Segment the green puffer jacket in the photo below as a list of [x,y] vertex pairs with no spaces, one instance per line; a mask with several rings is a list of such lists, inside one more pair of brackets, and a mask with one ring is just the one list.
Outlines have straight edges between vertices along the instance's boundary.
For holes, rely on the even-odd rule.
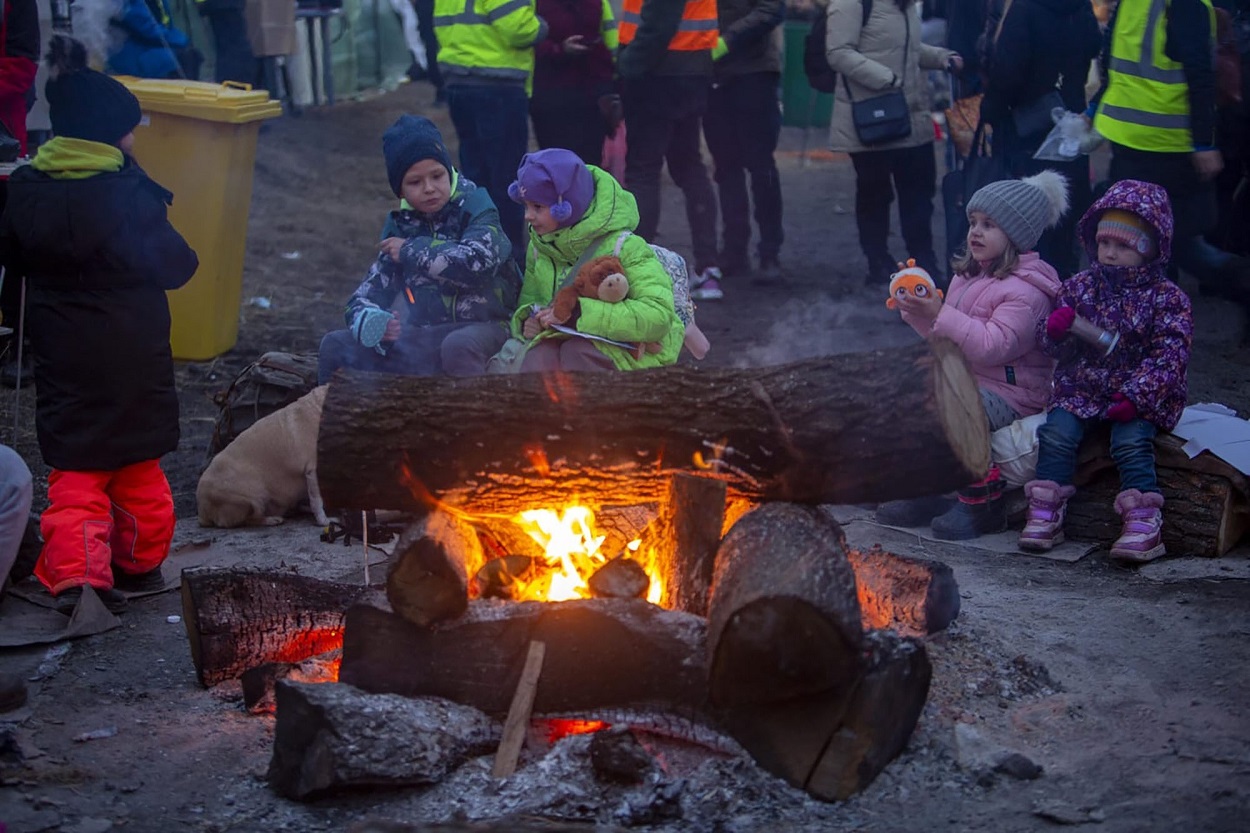
[[[684,328],[674,310],[672,281],[645,240],[631,233],[625,240],[619,255],[631,288],[626,298],[614,304],[584,297],[580,302],[580,315],[574,324],[579,331],[623,342],[659,342],[662,348],[658,353],[644,352],[639,359],[625,349],[595,341],[596,348],[611,358],[618,369],[629,370],[675,364],[684,339]],[[595,195],[584,217],[572,226],[541,237],[530,230],[530,242],[518,308],[511,320],[512,335],[519,337],[532,304],[547,307],[584,250],[595,244],[595,257],[613,253],[622,232],[633,230],[639,220],[635,199],[609,174],[596,167],[588,166],[595,180]],[[548,329],[537,339],[567,336]]]

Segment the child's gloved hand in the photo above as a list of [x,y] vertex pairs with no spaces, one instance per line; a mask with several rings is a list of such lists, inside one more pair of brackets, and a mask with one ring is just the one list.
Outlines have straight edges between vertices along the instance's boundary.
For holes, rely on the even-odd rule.
[[1109,420],[1122,423],[1126,423],[1131,421],[1137,417],[1137,410],[1134,404],[1126,397],[1122,393],[1116,392],[1111,396],[1113,404],[1106,410],[1106,418]]
[[1070,307],[1058,307],[1048,317],[1046,323],[1046,332],[1050,339],[1057,341],[1065,337],[1069,331],[1076,316],[1075,310]]

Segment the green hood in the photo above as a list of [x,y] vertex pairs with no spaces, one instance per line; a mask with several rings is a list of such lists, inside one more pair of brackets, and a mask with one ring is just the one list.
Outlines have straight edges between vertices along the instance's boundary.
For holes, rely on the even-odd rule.
[[63,137],[58,136],[41,145],[31,163],[32,167],[56,179],[84,179],[101,173],[121,171],[125,160],[122,150],[115,146],[82,139]]
[[634,230],[640,218],[634,196],[623,188],[610,173],[592,165],[587,165],[594,179],[595,195],[582,219],[572,226],[541,236],[530,229],[530,242],[537,253],[552,260],[557,266],[570,267],[587,247],[608,235],[614,240],[620,232]]

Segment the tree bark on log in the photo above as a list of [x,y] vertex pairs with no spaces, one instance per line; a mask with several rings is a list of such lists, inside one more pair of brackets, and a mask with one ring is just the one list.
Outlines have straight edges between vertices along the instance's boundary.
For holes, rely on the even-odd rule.
[[463,613],[468,603],[470,581],[487,561],[476,531],[472,526],[448,512],[434,511],[405,530],[396,545],[394,559],[386,579],[386,595],[394,612],[420,626],[457,617]]
[[706,680],[703,663],[705,624],[701,618],[659,608],[642,600],[594,599],[558,603],[472,601],[463,617],[423,629],[394,614],[365,605],[353,606],[347,613],[339,680],[367,691],[412,696],[437,696],[475,707],[497,718],[506,714],[520,677],[531,640],[547,644],[542,676],[533,708],[538,713],[575,711],[601,707],[652,704],[698,710],[706,702]]
[[679,473],[672,477],[652,532],[644,537],[640,550],[656,552],[653,566],[662,577],[665,588],[660,602],[667,607],[706,617],[714,564],[722,533],[726,506],[726,488],[724,483],[708,478]]
[[[1156,469],[1159,488],[1164,497],[1162,538],[1169,555],[1221,556],[1232,549],[1250,530],[1250,483],[1237,469],[1206,451],[1191,459],[1182,449],[1184,441],[1172,434],[1161,434],[1155,437]],[[1088,442],[1082,444],[1076,478],[1077,492],[1068,504],[1065,532],[1071,539],[1103,542],[1109,546],[1120,534],[1122,521],[1114,509],[1114,500],[1120,489],[1119,474],[1109,454],[1109,435],[1104,431],[1093,435]]]
[[181,588],[183,616],[197,677],[206,688],[240,676],[247,670],[270,662],[295,663],[340,647],[345,612],[352,603],[377,593],[369,588],[320,580],[293,574],[238,569],[197,568],[184,570]]
[[363,693],[346,685],[329,683],[309,684],[280,681],[276,687],[277,705],[273,753],[267,775],[270,786],[282,796],[302,801],[351,788],[412,786],[436,783],[469,758],[488,753],[499,739],[498,726],[484,714],[470,707],[442,701]]
[[[397,509],[420,511],[440,500],[472,514],[514,515],[518,511],[575,499],[593,505],[660,501],[674,472],[696,472],[725,482],[731,497],[819,504],[877,501],[926,495],[954,489],[983,475],[989,464],[989,430],[976,383],[960,350],[948,341],[936,340],[898,349],[826,357],[783,366],[751,369],[665,368],[624,373],[517,374],[469,378],[392,376],[341,371],[332,382],[323,411],[318,444],[318,475],[325,504],[340,509]],[[888,429],[873,415],[889,413]]]
[[854,574],[845,553],[845,538],[839,525],[822,508],[780,503],[764,504],[743,516],[726,535],[718,551],[709,606],[708,636],[709,692],[713,703],[722,707],[789,700],[816,693],[845,690],[859,677],[862,624]]

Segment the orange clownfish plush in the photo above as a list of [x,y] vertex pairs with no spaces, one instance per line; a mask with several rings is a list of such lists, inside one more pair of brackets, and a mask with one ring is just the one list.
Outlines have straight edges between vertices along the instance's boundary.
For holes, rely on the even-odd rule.
[[886,306],[890,309],[896,309],[898,305],[898,299],[910,294],[920,298],[928,297],[935,294],[940,299],[944,297],[942,290],[938,289],[934,281],[926,270],[917,266],[914,259],[908,259],[905,264],[899,264],[900,268],[898,272],[892,274],[889,286],[889,297],[886,302]]

